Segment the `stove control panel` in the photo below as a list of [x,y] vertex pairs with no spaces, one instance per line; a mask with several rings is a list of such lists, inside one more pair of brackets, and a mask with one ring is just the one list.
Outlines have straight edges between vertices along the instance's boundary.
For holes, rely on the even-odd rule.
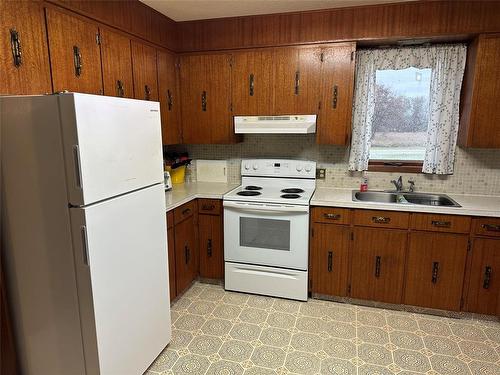
[[279,159],[243,159],[241,165],[241,172],[242,176],[260,176],[264,177],[271,176],[287,178],[300,178],[315,179],[316,173],[316,162],[312,161]]

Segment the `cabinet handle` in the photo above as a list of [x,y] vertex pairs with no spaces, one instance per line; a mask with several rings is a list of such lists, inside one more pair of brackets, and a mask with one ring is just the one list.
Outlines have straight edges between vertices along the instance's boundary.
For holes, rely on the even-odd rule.
[[439,262],[433,262],[432,274],[432,278],[431,280],[433,284],[435,284],[437,283],[439,268]]
[[173,98],[170,89],[167,89],[167,103],[168,111],[170,111],[172,110],[173,102]]
[[205,204],[207,205],[202,205],[202,209],[206,211],[210,211],[214,209],[215,207],[215,205],[213,204],[209,204],[211,205]]
[[335,109],[337,108],[338,94],[338,87],[339,86],[335,85],[333,87],[333,95],[332,104],[332,108]]
[[182,211],[182,215],[186,215],[190,213],[191,211],[191,209],[189,208],[187,208]]
[[299,95],[300,79],[300,72],[298,71],[296,71],[295,76],[295,84],[294,93],[295,95]]
[[332,220],[338,220],[342,217],[341,216],[340,214],[329,213],[326,213],[322,216],[324,216],[324,218]]
[[79,77],[81,75],[83,66],[81,52],[79,47],[77,46],[73,46],[74,63],[75,71],[75,76]]
[[208,239],[207,242],[207,255],[208,257],[212,257],[212,239]]
[[124,93],[124,89],[123,82],[121,80],[117,80],[116,82],[117,96],[120,97],[124,97],[125,91]]
[[375,277],[378,278],[380,277],[381,263],[381,256],[376,256],[375,263]]
[[333,253],[334,252],[330,251],[328,253],[328,272],[331,272],[333,267]]
[[10,29],[11,46],[13,59],[13,63],[16,68],[19,68],[22,63],[21,45],[20,42],[19,33],[14,29]]
[[486,230],[487,231],[500,232],[500,225],[486,224],[482,224],[482,228]]
[[451,222],[449,221],[438,221],[435,220],[431,221],[431,224],[436,227],[440,227],[447,228],[451,227]]
[[391,219],[390,217],[375,216],[371,218],[374,223],[382,224],[386,224],[390,223]]
[[492,269],[490,266],[486,266],[485,269],[483,285],[484,290],[485,289],[489,289],[491,277]]
[[254,96],[254,75],[253,73],[249,75],[249,94],[250,96]]
[[185,264],[187,265],[189,263],[190,257],[190,250],[188,246],[187,245],[186,243],[185,248]]
[[202,111],[207,111],[207,98],[206,91],[203,91],[201,97],[201,103]]
[[147,85],[146,84],[144,88],[145,92],[145,100],[148,100],[149,101],[151,97],[151,90],[149,86]]

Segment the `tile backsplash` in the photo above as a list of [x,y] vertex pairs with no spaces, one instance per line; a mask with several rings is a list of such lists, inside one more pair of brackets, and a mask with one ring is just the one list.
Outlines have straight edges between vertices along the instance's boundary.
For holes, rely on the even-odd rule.
[[[228,182],[240,182],[240,163],[242,158],[282,158],[312,160],[316,161],[319,168],[326,168],[327,172],[325,180],[317,180],[317,186],[325,187],[358,188],[361,180],[361,172],[348,172],[347,167],[349,155],[349,149],[345,147],[326,145],[319,145],[315,143],[315,135],[244,135],[244,142],[234,145],[181,145],[169,147],[169,150],[182,151],[188,151],[191,158],[195,159],[228,159]],[[405,184],[410,177],[416,181],[416,191],[493,195],[500,195],[500,150],[478,149],[457,149],[454,175],[444,176],[417,174],[403,174]],[[398,177],[401,173],[367,172],[370,189],[388,189],[392,187],[390,180]]]

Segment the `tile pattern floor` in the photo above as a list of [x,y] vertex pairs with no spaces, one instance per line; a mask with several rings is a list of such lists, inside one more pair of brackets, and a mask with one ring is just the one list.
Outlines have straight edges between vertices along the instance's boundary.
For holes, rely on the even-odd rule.
[[249,375],[287,374],[398,375],[421,374],[440,375],[500,375],[500,323],[480,320],[463,320],[310,299],[307,303],[239,293],[227,292],[220,286],[208,284],[195,283],[172,307],[173,340],[151,366],[146,375],[188,374]]

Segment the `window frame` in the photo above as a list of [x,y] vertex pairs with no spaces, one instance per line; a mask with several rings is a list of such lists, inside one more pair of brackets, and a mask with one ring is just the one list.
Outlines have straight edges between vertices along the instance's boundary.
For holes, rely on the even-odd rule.
[[413,173],[422,173],[423,165],[423,161],[419,160],[390,160],[370,159],[368,166],[368,171],[373,172],[390,172]]

